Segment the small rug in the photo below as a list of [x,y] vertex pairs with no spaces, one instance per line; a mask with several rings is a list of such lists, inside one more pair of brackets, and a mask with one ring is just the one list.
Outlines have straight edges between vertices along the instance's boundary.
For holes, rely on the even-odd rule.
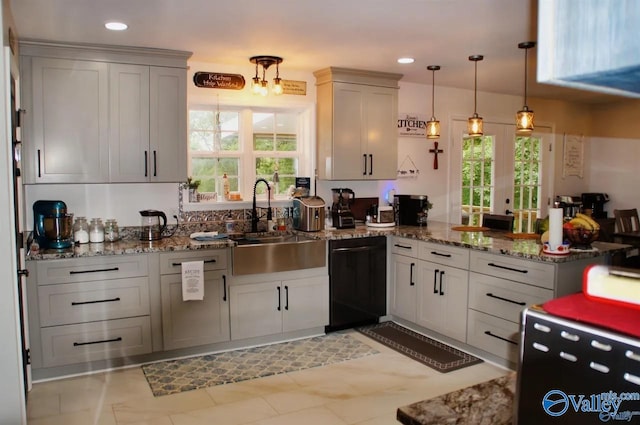
[[449,372],[483,362],[482,360],[457,349],[403,327],[393,322],[384,322],[382,323],[365,327],[357,328],[358,331],[371,338],[409,357],[443,373]]
[[154,363],[141,366],[154,396],[161,396],[223,384],[237,382],[337,363],[376,354],[378,351],[345,333],[338,332],[322,336],[282,343],[188,358]]

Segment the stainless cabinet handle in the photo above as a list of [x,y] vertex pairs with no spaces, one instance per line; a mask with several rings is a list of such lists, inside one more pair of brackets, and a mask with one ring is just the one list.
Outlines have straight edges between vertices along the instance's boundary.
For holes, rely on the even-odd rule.
[[75,342],[74,341],[73,346],[80,346],[96,344],[114,342],[122,341],[122,337],[117,337],[112,339],[94,341],[84,342]]
[[520,302],[494,295],[495,294],[490,293],[486,293],[486,296],[501,300],[507,302],[515,304],[522,306],[524,306],[527,304],[524,302]]
[[439,270],[437,269],[434,270],[433,287],[433,293],[436,294],[438,293],[437,286],[437,276],[439,272]]
[[444,295],[443,286],[443,276],[445,273],[445,271],[440,271],[439,289],[439,295],[442,296]]
[[415,263],[411,263],[410,266],[410,286],[414,286],[415,284],[413,280],[413,270],[415,266]]
[[121,300],[120,296],[115,298],[107,299],[78,302],[71,302],[72,307],[73,306],[89,304],[105,303],[112,302],[117,302]]
[[148,152],[146,151],[144,151],[144,176],[147,177],[148,177]]
[[359,247],[337,248],[333,249],[332,252],[349,252],[368,251],[374,249],[374,247],[366,246],[361,246]]
[[485,334],[492,337],[509,343],[514,345],[518,345],[517,342],[515,342],[511,340],[494,334],[490,331],[485,331],[484,334]]
[[102,272],[117,271],[119,270],[119,267],[114,267],[112,268],[98,269],[79,271],[69,271],[69,274],[72,275],[77,274],[96,273]]
[[453,256],[450,254],[443,254],[435,251],[431,251],[431,254],[434,255],[449,258]]
[[525,274],[528,273],[528,270],[525,270],[513,268],[505,266],[498,265],[493,263],[488,263],[488,266],[507,270],[521,273]]

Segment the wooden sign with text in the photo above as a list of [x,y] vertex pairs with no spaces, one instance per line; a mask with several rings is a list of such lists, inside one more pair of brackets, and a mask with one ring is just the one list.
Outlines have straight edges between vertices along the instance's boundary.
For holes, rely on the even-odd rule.
[[242,90],[245,85],[245,80],[243,76],[239,74],[213,73],[212,72],[195,72],[193,79],[195,86],[203,88],[225,89],[238,90]]
[[300,95],[306,95],[306,81],[286,80],[282,79],[283,90],[283,94]]

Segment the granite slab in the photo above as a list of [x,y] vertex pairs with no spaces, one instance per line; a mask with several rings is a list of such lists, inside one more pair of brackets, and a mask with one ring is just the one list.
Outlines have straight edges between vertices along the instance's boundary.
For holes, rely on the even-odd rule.
[[429,399],[398,408],[396,417],[399,422],[406,425],[442,425],[446,424],[465,425],[508,425],[513,423],[514,413],[514,403],[516,383],[516,373],[510,373],[508,375]]

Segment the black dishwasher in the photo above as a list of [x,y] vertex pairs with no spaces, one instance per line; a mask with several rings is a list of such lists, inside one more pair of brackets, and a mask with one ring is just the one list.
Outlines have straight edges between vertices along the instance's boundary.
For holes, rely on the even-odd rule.
[[386,237],[379,236],[329,241],[330,306],[330,324],[326,328],[326,332],[344,329],[366,324],[377,323],[380,317],[386,315]]

